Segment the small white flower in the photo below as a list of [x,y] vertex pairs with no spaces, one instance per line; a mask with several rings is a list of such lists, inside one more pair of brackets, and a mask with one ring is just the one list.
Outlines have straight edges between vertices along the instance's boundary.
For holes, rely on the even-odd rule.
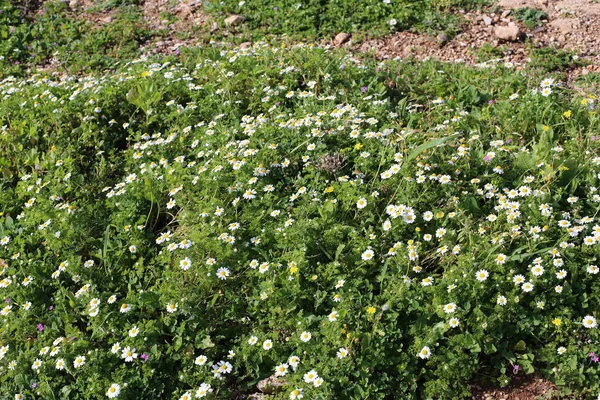
[[138,357],[138,354],[136,353],[136,349],[130,349],[132,348],[128,346],[123,349],[121,356],[125,361],[126,362],[131,362]]
[[196,357],[195,362],[194,360],[195,365],[201,366],[205,364],[207,361],[207,357],[203,355],[199,355],[201,356]]
[[594,317],[590,315],[587,315],[583,318],[582,323],[585,328],[591,329],[589,328],[594,328],[597,326],[597,322],[595,318]]
[[418,355],[420,359],[426,359],[430,358],[431,354],[430,348],[426,346],[422,348]]
[[489,274],[490,273],[486,270],[480,270],[476,272],[476,278],[479,282],[483,282],[484,281],[488,278]]
[[268,339],[264,341],[262,346],[264,350],[270,350],[273,346],[272,340]]
[[78,368],[84,365],[85,363],[86,357],[84,356],[80,356],[76,357],[73,363],[74,367],[77,368]]
[[339,348],[336,354],[337,358],[341,359],[346,357],[348,355],[348,351],[346,348],[342,347],[340,348]]
[[444,306],[444,312],[448,314],[453,313],[455,312],[457,307],[455,303],[449,303]]
[[283,363],[276,366],[275,371],[275,376],[279,377],[280,376],[284,376],[287,374],[289,365],[287,363]]
[[112,398],[116,398],[120,393],[120,385],[113,383],[109,388],[106,393],[107,397]]
[[136,337],[139,333],[139,328],[136,326],[135,326],[129,330],[128,333],[130,337]]
[[521,287],[524,292],[531,292],[533,290],[534,286],[531,282],[525,282]]
[[312,337],[311,333],[306,331],[303,331],[300,336],[300,340],[303,342],[309,342]]
[[373,259],[374,255],[374,251],[370,249],[369,249],[364,252],[363,252],[361,257],[363,261],[368,261],[372,259]]

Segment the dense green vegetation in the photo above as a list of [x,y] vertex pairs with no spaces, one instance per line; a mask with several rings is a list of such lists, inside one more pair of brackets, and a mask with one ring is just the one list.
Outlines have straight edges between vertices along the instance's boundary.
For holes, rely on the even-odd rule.
[[81,72],[113,68],[123,60],[129,60],[139,54],[139,45],[151,34],[144,25],[138,7],[126,5],[118,8],[114,18],[110,23],[100,26],[96,26],[82,19],[77,19],[67,12],[67,3],[55,1],[47,2],[39,9],[5,0],[0,0],[0,74],[0,78],[12,75],[24,75],[34,67],[53,62],[60,68],[69,72]]
[[[64,3],[48,2],[41,7],[0,1],[0,286],[0,399],[240,399],[258,391],[257,382],[270,377],[280,385],[268,399],[469,399],[472,382],[504,386],[526,376],[540,376],[555,383],[561,397],[598,399],[599,306],[600,162],[597,74],[579,79],[577,91],[566,86],[564,72],[582,63],[572,52],[531,48],[531,64],[518,65],[501,59],[503,49],[484,46],[476,52],[481,64],[378,60],[278,38],[241,48],[217,42],[198,48],[182,48],[180,54],[139,59],[139,44],[153,33],[143,24],[138,0],[109,0],[96,4],[95,12],[117,12],[102,29],[71,17]],[[340,2],[355,13],[327,2],[280,3],[223,1],[204,5],[218,19],[235,12],[248,17],[239,29],[247,35],[282,34],[315,38],[343,31],[377,34],[405,28],[444,30],[442,16],[449,8],[475,6],[474,2],[391,2]],[[40,73],[34,69],[55,57],[54,68]]]
[[573,93],[533,72],[520,74],[509,66],[485,64],[470,68],[457,64],[359,61],[345,54],[304,46],[292,49],[259,45],[247,50],[222,47],[183,51],[179,60],[128,63],[115,73],[83,78],[38,76],[2,81],[0,179],[2,290],[6,300],[0,332],[3,397],[86,399],[118,394],[120,398],[183,398],[204,395],[226,399],[254,391],[257,381],[278,372],[285,385],[275,398],[352,399],[417,398],[463,398],[469,394],[468,382],[491,379],[504,386],[516,375],[537,373],[557,383],[563,392],[598,393],[597,367],[589,352],[598,352],[596,249],[600,229],[597,224],[598,124],[594,97]]
[[205,10],[215,15],[239,14],[247,18],[245,29],[255,34],[284,34],[300,38],[330,37],[340,32],[356,33],[367,36],[380,35],[399,30],[415,30],[429,32],[445,31],[451,35],[460,31],[461,18],[449,11],[453,10],[478,8],[487,3],[487,0],[447,0],[433,1],[411,0],[354,0],[332,1],[313,0],[291,1],[274,1],[268,0],[248,1],[230,0],[220,1],[216,0],[205,3]]

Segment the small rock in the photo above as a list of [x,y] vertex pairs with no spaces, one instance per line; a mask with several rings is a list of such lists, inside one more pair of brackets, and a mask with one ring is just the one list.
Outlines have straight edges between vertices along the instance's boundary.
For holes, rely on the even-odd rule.
[[248,48],[252,46],[252,43],[250,42],[244,42],[240,44],[239,47],[243,49],[246,48]]
[[510,8],[509,10],[505,10],[501,15],[502,18],[505,18],[509,16],[511,12]]
[[572,32],[576,28],[580,26],[579,20],[571,18],[560,18],[552,21],[547,25],[552,26],[550,27],[560,30],[564,34]]
[[485,25],[489,26],[492,25],[492,18],[488,17],[490,16],[484,15],[482,18],[483,21]]
[[267,395],[266,395],[262,393],[252,393],[254,394],[250,394],[247,398],[249,400],[263,400],[267,399]]
[[538,0],[538,2],[537,0],[538,4],[546,6],[548,5],[548,0]]
[[581,75],[587,75],[591,72],[588,69],[584,68],[583,70],[582,68]]
[[162,20],[160,21],[161,25],[165,25],[165,26],[169,25],[170,21],[168,20]]
[[218,24],[215,22],[213,22],[210,30],[211,33],[217,31],[218,29]]
[[230,16],[224,20],[226,26],[236,26],[242,23],[245,19],[243,16],[234,14]]
[[100,22],[107,24],[111,23],[113,20],[114,19],[110,16],[106,16],[108,17],[104,17],[100,19]]
[[521,39],[523,35],[522,34],[517,26],[495,26],[494,33],[497,38],[507,41],[517,41]]
[[347,42],[350,39],[351,35],[347,33],[343,32],[341,32],[337,34],[334,39],[334,44],[338,46],[343,44]]
[[439,46],[441,47],[445,45],[449,40],[449,38],[446,34],[442,32],[436,36],[436,40]]
[[187,18],[194,12],[194,8],[193,7],[186,4],[181,4],[178,9],[180,14],[182,18]]
[[273,375],[269,377],[262,380],[258,382],[257,387],[262,393],[267,394],[272,394],[283,386],[284,386],[286,382],[282,380],[280,380]]

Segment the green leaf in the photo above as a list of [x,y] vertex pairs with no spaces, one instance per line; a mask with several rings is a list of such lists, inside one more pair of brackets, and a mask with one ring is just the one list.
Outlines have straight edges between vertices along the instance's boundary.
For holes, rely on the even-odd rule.
[[535,370],[531,361],[527,360],[520,360],[519,363],[519,365],[522,371],[523,371],[527,374],[530,374],[534,372]]
[[477,214],[481,213],[481,210],[478,205],[477,201],[473,195],[467,195],[460,205],[461,207],[462,208],[472,214]]
[[410,153],[406,160],[406,164],[420,155],[420,154],[429,149],[440,145],[448,141],[456,138],[460,136],[460,134],[454,134],[449,136],[432,140],[429,141],[419,146]]
[[371,334],[369,333],[364,333],[361,338],[361,348],[366,351],[368,350],[371,342]]
[[496,346],[492,343],[484,343],[484,353],[489,355],[495,353],[497,350]]
[[152,308],[160,308],[159,293],[147,291],[140,294],[140,300],[141,304]]
[[177,351],[181,348],[183,341],[181,337],[182,336],[178,336],[175,341],[174,345],[174,349]]
[[339,258],[345,247],[345,244],[342,243],[337,247],[335,255],[335,260],[337,261]]
[[211,348],[215,346],[210,337],[211,336],[207,336],[202,340],[200,348],[201,347],[203,349]]
[[526,350],[526,343],[522,340],[518,341],[514,347],[514,349],[517,351],[522,351]]

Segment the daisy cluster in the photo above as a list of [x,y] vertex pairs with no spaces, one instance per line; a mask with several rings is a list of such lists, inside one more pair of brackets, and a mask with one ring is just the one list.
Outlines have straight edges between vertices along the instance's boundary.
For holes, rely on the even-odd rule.
[[[37,118],[56,128],[56,138],[38,137],[11,118],[2,120],[1,145],[15,145],[10,135],[29,135],[40,147],[20,155],[23,165],[8,170],[0,200],[5,210],[0,234],[1,290],[5,298],[0,331],[0,372],[6,377],[0,393],[13,396],[31,390],[23,382],[34,381],[42,398],[65,389],[101,398],[157,393],[172,399],[228,398],[250,382],[269,377],[287,398],[352,398],[352,393],[399,397],[413,395],[422,383],[415,378],[423,372],[429,395],[456,396],[481,364],[494,365],[496,375],[507,379],[507,364],[519,364],[524,372],[533,372],[540,361],[556,379],[571,380],[572,365],[588,363],[587,354],[597,348],[598,267],[600,158],[595,141],[594,96],[569,94],[551,78],[523,87],[520,94],[501,86],[495,101],[456,100],[403,85],[401,100],[386,90],[373,71],[386,80],[397,73],[412,75],[410,62],[365,62],[306,44],[287,49],[258,44],[248,49],[210,48],[193,65],[137,60],[102,78],[52,77],[2,80],[0,96],[18,110],[16,118]],[[511,76],[506,67],[470,69],[433,63],[422,66],[439,88],[448,89],[441,67],[498,82]],[[510,111],[524,119],[496,120]],[[549,109],[526,117],[524,109]]]

